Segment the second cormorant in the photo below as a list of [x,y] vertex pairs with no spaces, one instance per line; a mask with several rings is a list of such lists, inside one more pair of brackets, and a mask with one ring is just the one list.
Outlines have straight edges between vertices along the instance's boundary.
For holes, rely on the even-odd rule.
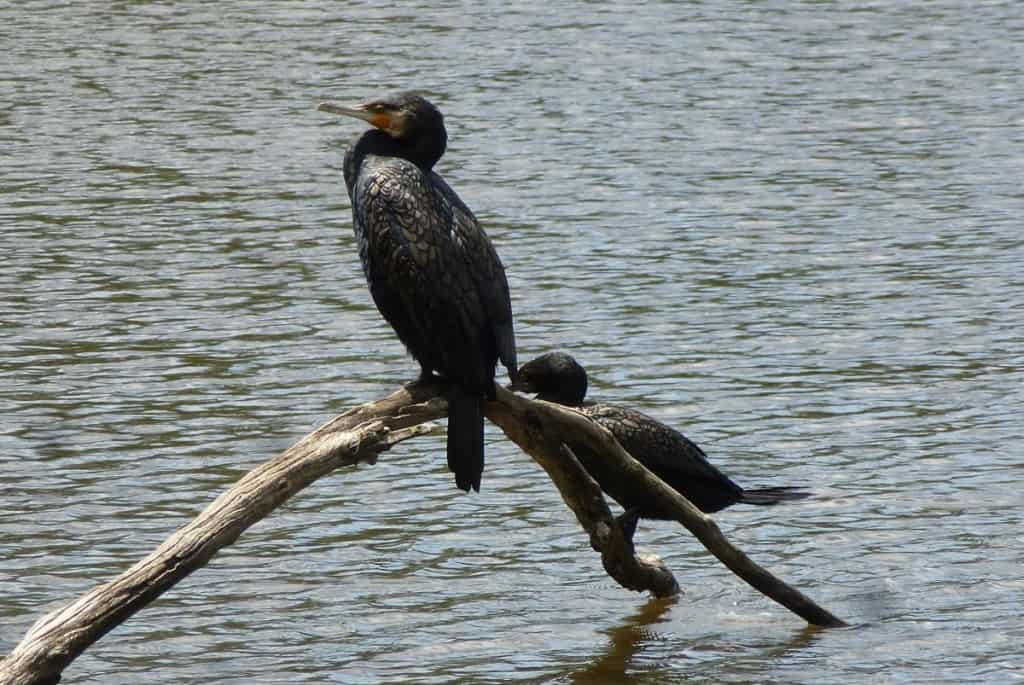
[[[808,494],[800,488],[776,487],[757,489],[743,489],[711,464],[700,447],[672,428],[638,411],[607,404],[586,402],[587,376],[585,369],[569,354],[555,352],[542,355],[526,363],[520,368],[512,389],[538,394],[536,398],[577,408],[613,434],[622,447],[647,468],[705,513],[715,512],[737,503],[772,505],[784,501],[806,498]],[[670,513],[659,509],[643,490],[622,479],[615,470],[608,468],[602,458],[579,444],[569,444],[586,469],[606,493],[619,503],[625,511],[621,519],[627,537],[632,538],[638,518],[669,520],[674,518]]]
[[375,127],[359,136],[344,154],[344,176],[353,211],[353,226],[366,279],[377,308],[421,367],[421,380],[436,372],[450,381],[447,449],[448,467],[454,472],[458,488],[479,490],[484,461],[483,428],[483,400],[494,397],[495,366],[499,357],[514,380],[516,367],[515,345],[509,292],[504,269],[492,244],[468,207],[432,168],[446,150],[447,136],[441,111],[425,99],[412,93],[402,93],[353,106],[324,103],[318,109],[363,120]]

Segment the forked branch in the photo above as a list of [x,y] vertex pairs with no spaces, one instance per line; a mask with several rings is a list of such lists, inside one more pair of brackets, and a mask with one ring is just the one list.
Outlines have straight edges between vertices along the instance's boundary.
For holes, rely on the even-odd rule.
[[[435,430],[429,422],[447,415],[442,382],[406,386],[384,399],[361,405],[335,417],[278,456],[253,469],[150,554],[110,582],[94,588],[79,599],[40,618],[9,655],[0,662],[0,685],[39,685],[59,682],[62,671],[89,646],[212,558],[219,549],[231,544],[245,531],[306,486],[342,466],[375,462],[379,454],[400,441]],[[486,415],[544,468],[590,537],[591,547],[600,552],[606,571],[624,587],[664,597],[678,592],[676,581],[659,559],[638,558],[609,510],[600,490],[564,444],[579,441],[600,451],[621,468],[622,477],[642,479],[652,498],[676,512],[678,519],[718,558],[750,584],[812,623],[823,626],[842,626],[843,622],[751,561],[725,539],[713,521],[629,456],[607,431],[572,409],[527,399],[499,388],[496,400],[487,404]]]

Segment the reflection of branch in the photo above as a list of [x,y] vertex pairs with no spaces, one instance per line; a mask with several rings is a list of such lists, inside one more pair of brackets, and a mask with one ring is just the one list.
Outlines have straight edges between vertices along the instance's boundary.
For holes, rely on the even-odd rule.
[[[58,682],[61,672],[90,645],[188,575],[203,566],[223,547],[233,543],[244,531],[309,484],[341,466],[375,462],[379,454],[401,441],[433,430],[426,422],[446,415],[442,381],[407,386],[381,400],[358,406],[331,420],[281,454],[251,471],[144,559],[107,584],[95,588],[76,601],[39,619],[0,665],[0,683],[7,685],[40,685]],[[486,415],[545,469],[587,532],[608,573],[625,587],[664,596],[678,591],[674,578],[659,560],[637,559],[594,482],[564,444],[580,442],[617,464],[623,478],[641,481],[660,508],[669,509],[722,561],[754,586],[817,625],[842,625],[841,621],[773,577],[728,543],[713,522],[626,454],[608,432],[575,410],[520,397],[497,387],[497,400],[487,403]]]
[[617,683],[626,681],[625,675],[630,662],[645,641],[650,643],[651,639],[647,627],[660,622],[670,608],[676,601],[676,596],[668,598],[652,598],[634,615],[626,619],[624,623],[607,631],[610,641],[603,654],[583,668],[576,670],[569,675],[570,682],[585,685],[596,683]]

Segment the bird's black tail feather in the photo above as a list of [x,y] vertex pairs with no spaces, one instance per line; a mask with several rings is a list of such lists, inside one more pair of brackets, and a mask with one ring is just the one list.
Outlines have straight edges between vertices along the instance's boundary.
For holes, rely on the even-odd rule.
[[770,488],[750,489],[744,489],[739,501],[743,503],[757,505],[774,505],[783,502],[804,499],[811,495],[806,489],[798,487],[768,487]]
[[455,475],[457,487],[468,492],[470,488],[479,491],[484,464],[484,434],[482,398],[457,387],[452,387],[448,394],[449,413],[447,439],[447,453],[448,467]]

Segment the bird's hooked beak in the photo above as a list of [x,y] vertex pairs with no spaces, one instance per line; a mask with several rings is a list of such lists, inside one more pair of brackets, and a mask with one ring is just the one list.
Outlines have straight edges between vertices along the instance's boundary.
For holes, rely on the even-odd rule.
[[363,104],[352,106],[347,106],[329,102],[319,104],[317,110],[347,116],[363,120],[375,127],[390,132],[393,123],[392,118],[387,113],[370,111],[367,106]]

